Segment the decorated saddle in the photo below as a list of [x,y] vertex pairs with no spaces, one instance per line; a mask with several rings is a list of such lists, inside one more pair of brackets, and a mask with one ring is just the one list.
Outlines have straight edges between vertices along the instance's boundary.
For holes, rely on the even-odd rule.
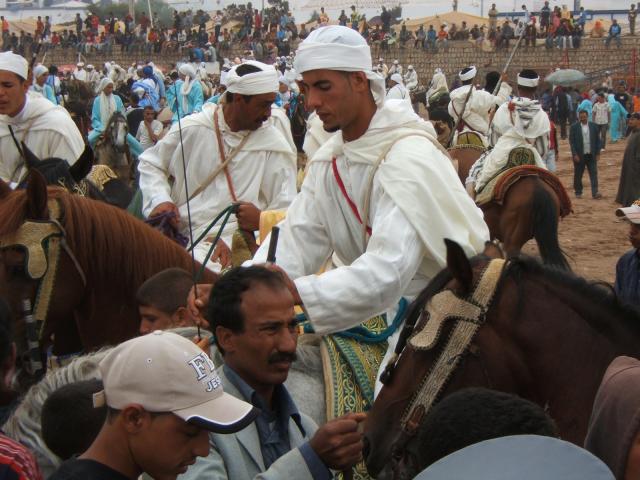
[[452,148],[461,148],[478,147],[484,150],[485,148],[484,144],[481,137],[477,132],[473,131],[466,131],[458,134],[456,145]]

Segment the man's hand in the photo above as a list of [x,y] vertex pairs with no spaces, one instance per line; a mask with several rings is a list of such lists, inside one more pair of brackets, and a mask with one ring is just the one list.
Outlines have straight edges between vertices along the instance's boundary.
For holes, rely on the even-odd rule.
[[210,295],[213,285],[211,284],[198,284],[197,286],[191,288],[187,298],[187,307],[196,324],[201,327],[208,328],[209,324],[205,317],[206,309],[208,305]]
[[222,239],[218,239],[216,246],[210,259],[210,261],[220,263],[223,269],[230,265],[231,259],[231,250],[227,245]]
[[178,207],[174,203],[170,202],[163,202],[156,206],[152,211],[149,216],[149,218],[155,217],[165,213],[174,213],[174,217],[170,220],[172,225],[177,228],[179,223],[180,217],[180,213]]
[[340,417],[328,422],[319,428],[309,443],[312,448],[328,468],[336,470],[344,470],[350,468],[362,459],[362,451],[363,447],[362,434],[359,430],[359,424],[366,418],[366,414],[362,413],[351,413],[344,416]]
[[292,295],[294,299],[294,305],[302,305],[302,301],[296,286],[294,282],[289,277],[285,271],[277,265],[273,264],[265,264],[261,265],[268,269],[274,271],[278,272],[282,275],[286,285]]
[[239,227],[244,230],[251,231],[255,231],[259,230],[261,209],[260,211],[254,204],[245,202],[240,202],[236,215]]

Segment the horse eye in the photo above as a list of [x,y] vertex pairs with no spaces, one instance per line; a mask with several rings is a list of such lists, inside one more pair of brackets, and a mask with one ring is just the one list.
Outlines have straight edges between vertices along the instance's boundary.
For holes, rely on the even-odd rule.
[[12,265],[8,266],[8,270],[11,275],[14,276],[21,276],[25,274],[25,270],[24,265],[18,264],[20,265]]

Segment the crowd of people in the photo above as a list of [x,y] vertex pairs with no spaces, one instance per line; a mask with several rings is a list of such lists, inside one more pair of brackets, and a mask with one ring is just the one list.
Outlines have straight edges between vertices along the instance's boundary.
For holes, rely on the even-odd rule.
[[[194,259],[220,275],[215,283],[195,286],[191,273],[178,268],[164,269],[141,283],[136,293],[140,336],[110,347],[99,362],[99,379],[62,386],[46,399],[41,414],[42,439],[59,466],[50,479],[227,478],[233,480],[293,478],[330,479],[337,471],[349,470],[368,455],[361,428],[368,414],[352,411],[318,426],[285,386],[302,333],[295,310],[302,311],[317,335],[344,332],[382,314],[390,325],[406,301],[415,299],[448,264],[447,238],[469,257],[484,253],[491,236],[484,214],[474,201],[496,176],[512,165],[510,153],[518,148],[537,169],[554,172],[561,140],[567,139],[574,167],[574,196],[582,198],[584,169],[589,173],[592,199],[600,199],[596,164],[607,143],[628,137],[618,196],[618,215],[628,223],[633,250],[618,262],[615,290],[621,302],[640,305],[638,253],[640,246],[640,179],[636,158],[640,148],[640,94],[609,76],[589,93],[558,85],[544,92],[539,73],[526,67],[514,78],[492,71],[482,80],[475,65],[464,66],[451,80],[438,68],[425,91],[426,120],[418,96],[419,78],[414,66],[372,58],[370,43],[393,38],[391,14],[383,7],[382,27],[367,33],[355,5],[334,24],[322,8],[317,29],[298,29],[288,11],[273,7],[264,15],[249,5],[232,13],[244,22],[235,40],[223,29],[223,13],[175,13],[173,26],[163,26],[154,18],[77,19],[76,29],[66,30],[66,48],[94,48],[96,38],[107,56],[115,46],[155,55],[169,48],[188,48],[191,59],[162,70],[150,61],[122,67],[111,61],[96,66],[79,62],[73,72],[58,72],[56,67],[26,62],[27,51],[6,43],[0,57],[0,202],[31,179],[24,147],[40,159],[57,158],[73,167],[84,150],[103,141],[115,116],[122,115],[129,126],[125,141],[134,160],[139,217],[192,248]],[[549,451],[573,452],[583,460],[570,465],[585,478],[632,478],[640,471],[635,383],[639,360],[618,356],[603,375],[583,448],[563,444],[550,410],[515,395],[484,389],[464,389],[439,401],[416,428],[412,468],[421,472],[449,455],[486,440],[515,435],[537,436]],[[27,447],[0,433],[0,466],[14,478],[41,479],[43,474]],[[9,392],[16,365],[11,309],[0,299],[0,392]],[[449,41],[475,39],[467,24],[402,34],[418,48],[446,50]],[[64,108],[72,102],[72,85],[91,92],[91,127],[85,139]],[[539,20],[542,38],[564,39],[574,27],[572,19],[546,3]],[[482,151],[463,184],[446,148],[466,145]],[[385,337],[386,353],[374,378],[376,396],[383,387],[379,374],[398,357],[394,351],[399,334]],[[252,43],[242,58],[227,59],[221,54],[225,40]],[[255,251],[239,265],[232,260],[238,230]],[[497,48],[509,48],[509,22],[486,32]],[[218,239],[208,230],[212,218],[227,211],[234,206]],[[276,265],[273,260],[268,224],[279,224]],[[533,46],[539,31],[525,6],[525,21],[516,28],[531,28]],[[20,250],[19,235],[0,236],[0,246]],[[5,418],[21,399],[7,394]],[[618,429],[623,440],[612,447],[608,432]],[[35,41],[50,34],[51,24],[44,21]],[[208,71],[207,60],[220,60],[220,71]],[[13,275],[26,275],[26,268],[11,264]],[[166,330],[191,327],[184,336]],[[569,39],[552,46],[577,47]],[[291,40],[303,39],[295,52]],[[263,41],[274,46],[258,52]]]

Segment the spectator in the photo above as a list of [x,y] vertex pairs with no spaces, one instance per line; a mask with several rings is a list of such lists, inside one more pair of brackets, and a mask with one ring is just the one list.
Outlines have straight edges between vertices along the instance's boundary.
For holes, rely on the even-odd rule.
[[445,25],[441,25],[440,29],[437,34],[436,49],[437,50],[444,49],[445,52],[449,51],[448,50],[448,37],[449,37],[448,33],[445,29]]
[[569,119],[571,114],[571,110],[569,102],[569,98],[563,87],[557,86],[553,94],[551,109],[551,117],[555,124],[560,126],[561,139],[566,139],[567,135],[566,132],[567,122]]
[[[136,138],[140,143],[144,151],[152,147],[159,141],[163,128],[163,124],[156,119],[156,113],[152,106],[146,106],[144,109],[144,117],[143,122],[139,124]],[[141,323],[141,334],[148,333],[152,330],[142,332],[143,327]],[[145,316],[141,315],[144,323]],[[165,290],[165,296],[167,293]]]
[[631,4],[630,9],[628,13],[628,19],[629,23],[630,35],[635,35],[635,24],[637,13],[637,12],[635,4]]
[[525,30],[525,47],[536,47],[537,33],[536,24],[533,22],[526,25]]
[[414,456],[416,463],[416,473],[446,456],[465,447],[485,440],[519,434],[540,435],[552,437],[557,436],[557,429],[553,421],[539,405],[512,394],[481,388],[467,388],[449,395],[433,407],[420,427],[417,440],[418,450]]
[[600,151],[600,141],[598,128],[594,123],[590,122],[586,111],[580,111],[579,116],[579,121],[571,126],[569,139],[574,167],[574,180],[573,184],[576,198],[581,198],[583,189],[582,180],[585,168],[587,168],[590,180],[592,194],[592,198],[597,199],[603,198],[598,189],[598,184],[597,163]]
[[[102,381],[97,379],[69,383],[51,393],[42,406],[41,418],[42,438],[48,448],[63,461],[84,453],[91,445],[97,436],[106,418],[107,410],[105,406],[93,407],[93,395],[104,389]],[[70,430],[69,426],[74,426]]]
[[[419,46],[424,49],[425,47],[426,33],[423,25],[420,25],[419,29],[415,32],[415,36],[416,38],[414,44],[414,48],[416,48]],[[402,26],[405,26],[404,22]]]
[[631,106],[631,99],[630,95],[626,91],[626,86],[624,82],[625,81],[621,81],[616,88],[616,92],[614,96],[615,100],[619,102],[625,110],[629,111]]
[[321,11],[319,17],[319,23],[321,26],[325,26],[329,24],[329,17],[325,12],[325,11],[324,7],[321,7]]
[[351,7],[350,22],[351,20],[351,28],[355,30],[359,30],[359,26],[360,16],[356,9],[356,8],[353,4]]
[[[640,197],[640,113],[634,112],[629,117],[628,122],[630,133],[625,150],[623,158],[618,191],[616,198],[616,202],[626,207],[630,205]],[[637,295],[636,300],[640,300],[640,284],[637,282],[634,286]],[[636,301],[635,304],[640,306],[640,301]],[[630,234],[631,239],[634,236]]]
[[497,27],[498,10],[496,8],[496,3],[492,4],[491,8],[488,13],[489,19],[489,27],[490,31],[496,31]]
[[341,13],[338,20],[339,20],[339,25],[343,26],[347,26],[348,18],[344,10],[341,10]]
[[621,49],[621,28],[616,19],[613,19],[612,24],[609,29],[609,33],[605,41],[606,48],[609,48],[611,41],[615,40],[617,47]]
[[[638,359],[622,356],[614,359],[607,369],[595,397],[584,447],[603,461],[611,470],[616,479],[631,479],[640,478],[639,434],[640,426],[639,408],[640,404],[640,372]],[[630,252],[635,258],[635,272],[636,282],[633,286],[637,300],[638,272],[639,271],[636,248]],[[636,239],[632,241],[639,247],[640,242]]]
[[185,473],[195,458],[208,455],[209,449],[208,431],[231,432],[238,431],[255,418],[255,411],[251,405],[223,393],[220,380],[209,357],[194,343],[173,333],[158,331],[153,334],[141,336],[118,345],[104,357],[99,366],[105,389],[94,396],[94,404],[107,404],[107,417],[98,435],[87,451],[80,457],[67,460],[50,478],[54,480],[73,478],[122,478],[135,479],[144,472],[153,478],[172,478]]
[[601,151],[604,151],[606,146],[607,133],[611,117],[611,109],[608,102],[605,100],[605,96],[603,93],[599,93],[597,99],[592,108],[593,122],[599,129]]
[[540,14],[540,28],[542,33],[547,34],[550,24],[551,9],[550,9],[548,1],[544,1],[544,5],[541,9]]
[[523,20],[524,25],[528,25],[531,21],[531,15],[527,8],[527,6],[523,4],[521,7],[522,10],[524,14],[524,22]]
[[215,15],[214,18],[214,30],[216,41],[217,42],[220,36],[220,34],[222,26],[223,18],[222,14],[220,10],[218,10]]
[[433,25],[429,25],[426,36],[426,47],[434,54],[437,50],[436,44],[437,42],[438,36],[436,31],[435,30]]

